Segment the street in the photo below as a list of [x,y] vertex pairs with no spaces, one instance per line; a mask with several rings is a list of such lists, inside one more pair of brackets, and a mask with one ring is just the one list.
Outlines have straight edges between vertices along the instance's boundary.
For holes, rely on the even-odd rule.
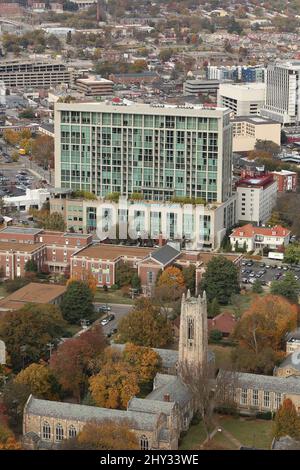
[[[115,314],[115,319],[109,322],[107,325],[103,326],[103,331],[105,335],[109,333],[112,329],[117,328],[118,328],[118,324],[121,318],[122,318],[128,314],[132,307],[131,305],[113,304],[107,304],[111,307],[111,311],[109,311],[107,315],[111,314]],[[106,305],[106,304],[100,303],[95,303],[94,305],[98,306],[102,305]],[[103,319],[106,315],[106,313],[103,317]]]

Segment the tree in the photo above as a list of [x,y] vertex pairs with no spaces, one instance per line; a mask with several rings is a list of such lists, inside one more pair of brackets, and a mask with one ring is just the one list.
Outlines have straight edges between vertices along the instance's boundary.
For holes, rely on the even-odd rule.
[[283,354],[282,350],[284,337],[287,332],[295,329],[297,322],[297,306],[290,304],[285,298],[272,295],[267,295],[263,297],[257,297],[254,299],[237,324],[233,337],[238,340],[240,348],[239,353],[239,357],[244,352],[249,365],[255,369],[263,370],[265,366],[264,362],[268,363],[267,369],[270,369],[270,362],[273,361],[273,368],[277,359],[281,359]]
[[291,399],[286,398],[280,406],[277,412],[276,412],[273,429],[273,436],[277,439],[284,436],[289,436],[296,439],[300,439],[300,419],[297,413],[296,408]]
[[284,297],[289,301],[294,304],[298,304],[298,298],[300,286],[299,282],[295,278],[292,272],[287,272],[282,280],[273,281],[271,284],[271,294],[276,295],[280,295]]
[[134,450],[139,449],[139,444],[136,435],[131,429],[134,424],[127,420],[118,421],[118,422],[110,420],[103,420],[101,423],[92,421],[86,424],[76,438],[63,441],[62,448],[69,450],[81,449],[92,450]]
[[220,313],[220,306],[217,299],[215,298],[211,301],[213,302],[209,302],[208,307],[208,312],[207,310],[208,317],[212,318],[216,316]]
[[175,299],[181,297],[183,291],[185,287],[184,277],[182,271],[176,267],[172,266],[165,269],[161,274],[157,281],[157,287],[168,287],[172,293],[172,298]]
[[166,316],[162,314],[159,307],[153,305],[149,299],[144,298],[138,300],[133,308],[128,315],[122,318],[119,323],[119,334],[120,342],[124,343],[129,342],[137,345],[149,347],[163,347],[170,343],[172,339],[172,330],[170,322]]
[[258,151],[267,152],[271,154],[273,156],[275,156],[279,154],[281,150],[280,146],[275,143],[275,142],[267,140],[262,140],[258,139],[255,144],[255,150]]
[[87,378],[95,370],[94,368],[102,354],[106,345],[106,341],[104,337],[101,325],[97,324],[78,337],[69,339],[62,343],[57,349],[51,357],[50,362],[50,369],[65,392],[70,393],[80,402],[81,397],[85,394],[87,386]]
[[286,263],[295,264],[299,263],[300,259],[300,244],[298,243],[291,243],[293,244],[289,244],[285,249],[284,258],[284,260]]
[[263,292],[262,284],[261,283],[259,279],[256,279],[252,286],[252,292],[255,293],[259,294]]
[[200,286],[202,291],[206,291],[209,302],[216,298],[220,304],[228,304],[230,297],[240,291],[238,276],[238,268],[230,261],[221,255],[212,258],[212,260],[208,263],[206,271],[203,276]]
[[50,370],[46,364],[40,364],[34,363],[22,370],[16,377],[14,383],[26,385],[30,388],[30,392],[35,396],[39,398],[48,399],[58,399],[57,393],[53,393],[53,388],[54,382],[53,377]]
[[210,341],[214,342],[218,342],[221,341],[223,336],[221,331],[216,329],[210,331],[209,336]]
[[6,281],[5,284],[5,289],[8,293],[12,293],[28,284],[30,282],[27,278],[23,278],[22,277]]
[[28,272],[37,273],[38,269],[38,265],[37,264],[33,259],[29,259],[25,264],[25,272]]
[[59,231],[63,232],[64,231],[66,226],[65,221],[63,217],[60,213],[54,212],[50,214],[49,210],[47,209],[48,210],[40,209],[42,210],[31,209],[30,212],[31,214],[37,222],[37,225],[47,230]]
[[194,295],[195,293],[196,281],[196,269],[195,265],[190,265],[189,267],[185,268],[183,268],[182,273],[184,278],[184,282],[187,289],[189,289],[191,293],[191,295]]
[[171,58],[174,53],[174,50],[170,48],[166,49],[162,49],[159,53],[159,57],[161,61],[166,62]]
[[14,431],[19,434],[22,432],[23,416],[23,412],[25,404],[30,394],[30,389],[27,385],[16,383],[11,380],[4,386],[2,398],[3,406],[4,404],[5,413],[8,417],[8,423],[10,427]]
[[34,108],[26,108],[19,113],[19,117],[22,118],[29,119],[33,119],[35,117],[35,113],[33,109]]
[[47,344],[50,342],[57,342],[64,332],[65,323],[57,306],[50,304],[45,305],[39,304],[26,304],[20,310],[3,313],[0,318],[0,337],[5,343],[14,370],[19,370],[25,365],[39,360],[47,355]]
[[54,139],[47,135],[39,135],[35,140],[32,146],[32,155],[35,161],[45,169],[49,166],[53,168],[54,162]]
[[15,437],[12,431],[5,424],[0,422],[0,450],[19,450],[21,449],[21,445],[15,439]]
[[105,356],[99,373],[93,376],[89,380],[89,389],[92,397],[97,406],[116,409],[126,409],[129,399],[138,394],[140,390],[138,384],[138,376],[137,371],[133,370],[131,365],[124,361],[120,353],[109,348],[105,352]]
[[129,285],[131,284],[131,280],[133,276],[135,273],[135,271],[132,266],[129,265],[129,263],[123,262],[119,263],[116,269],[116,283],[119,287],[123,287],[125,285]]
[[93,294],[91,290],[86,282],[76,281],[72,281],[67,287],[67,289],[62,301],[61,305],[61,309],[64,319],[70,323],[78,323],[82,319],[88,319],[92,316],[94,312],[93,299]]
[[67,0],[63,2],[63,9],[64,11],[68,11],[72,12],[77,11],[79,7],[78,6],[76,3],[68,0]]
[[131,365],[133,369],[137,371],[138,375],[138,383],[140,384],[152,382],[156,374],[161,366],[161,359],[158,353],[151,348],[143,347],[128,343],[125,348],[123,355],[124,361]]

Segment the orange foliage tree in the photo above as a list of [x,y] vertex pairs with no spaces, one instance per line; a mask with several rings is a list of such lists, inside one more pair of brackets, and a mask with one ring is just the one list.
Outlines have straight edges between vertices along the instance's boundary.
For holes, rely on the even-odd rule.
[[172,266],[170,266],[163,271],[158,279],[157,284],[158,287],[165,286],[172,288],[184,289],[185,285],[185,282],[184,277],[182,272],[179,268]]
[[88,286],[94,295],[95,295],[97,288],[97,278],[93,275],[91,273],[87,273],[84,269],[79,273],[74,273],[72,277],[68,280],[67,285],[67,286],[73,282],[74,281],[81,281],[86,282]]

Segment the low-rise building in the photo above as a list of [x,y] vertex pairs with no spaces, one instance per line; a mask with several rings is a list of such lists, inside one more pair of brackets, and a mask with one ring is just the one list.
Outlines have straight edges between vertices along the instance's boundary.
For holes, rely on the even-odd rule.
[[263,227],[258,227],[248,224],[234,229],[230,236],[231,245],[233,250],[237,248],[244,248],[248,251],[253,251],[253,250],[266,248],[274,250],[289,245],[290,236],[291,232],[287,229],[281,226],[275,226],[271,228]]
[[0,301],[0,312],[11,311],[20,309],[25,305],[29,303],[34,304],[50,304],[59,305],[66,291],[66,286],[50,284],[40,283],[36,283],[32,282],[14,292]]
[[217,330],[221,332],[223,336],[223,337],[227,337],[231,335],[236,327],[237,321],[236,317],[230,312],[228,312],[224,311],[214,317],[215,318],[208,319],[208,331]]
[[290,354],[298,350],[300,351],[300,328],[297,328],[297,329],[287,334],[286,349],[286,353],[289,354]]
[[240,221],[245,221],[260,224],[264,224],[270,217],[277,200],[277,181],[274,181],[272,174],[253,177],[247,177],[240,180],[236,183],[237,199],[237,219]]
[[234,152],[246,152],[254,150],[257,140],[268,140],[280,145],[281,127],[280,123],[258,116],[239,116],[232,120],[233,144],[232,144]]
[[196,97],[202,94],[213,94],[217,95],[220,83],[219,80],[213,80],[193,79],[188,79],[183,85],[183,92],[184,96],[196,96]]
[[18,210],[22,212],[27,212],[31,209],[41,209],[44,203],[50,200],[50,194],[49,190],[43,188],[35,189],[31,189],[27,188],[25,194],[20,196],[7,196],[3,197],[3,201],[5,205],[10,206],[14,206]]
[[280,171],[273,171],[272,173],[273,177],[277,182],[278,193],[279,192],[296,192],[297,188],[297,173],[292,171],[282,170]]
[[80,78],[76,80],[76,87],[78,91],[86,96],[104,96],[112,94],[113,90],[113,85],[114,85],[113,81],[105,79],[101,77],[97,76],[90,76],[86,78]]

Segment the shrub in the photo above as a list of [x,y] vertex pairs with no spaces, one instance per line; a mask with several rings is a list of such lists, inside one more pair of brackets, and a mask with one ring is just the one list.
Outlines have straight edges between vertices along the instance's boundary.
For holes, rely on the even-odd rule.
[[257,412],[256,414],[256,418],[258,419],[267,420],[271,420],[272,418],[272,412],[268,411],[264,412]]

